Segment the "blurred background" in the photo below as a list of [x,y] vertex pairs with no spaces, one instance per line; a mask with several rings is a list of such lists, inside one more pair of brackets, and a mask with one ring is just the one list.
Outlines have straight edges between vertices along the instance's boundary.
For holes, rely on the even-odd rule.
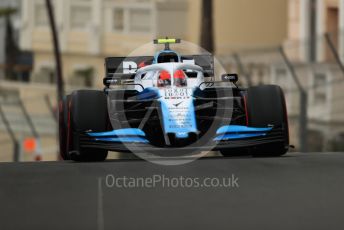
[[[82,88],[102,88],[102,79],[104,75],[104,58],[110,56],[125,56],[138,47],[151,41],[155,38],[168,36],[180,38],[197,44],[213,52],[229,72],[236,72],[240,74],[240,85],[245,86],[269,83],[280,85],[285,91],[289,116],[291,144],[296,146],[295,151],[344,151],[344,0],[137,0],[52,0],[58,43],[61,54],[61,64],[65,93]],[[58,151],[56,111],[57,92],[56,88],[57,76],[51,27],[45,0],[0,0],[0,161],[14,161],[57,160]]]

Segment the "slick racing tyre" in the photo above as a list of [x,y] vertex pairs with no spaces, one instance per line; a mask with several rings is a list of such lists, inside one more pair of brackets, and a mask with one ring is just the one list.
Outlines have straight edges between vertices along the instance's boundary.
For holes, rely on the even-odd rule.
[[246,148],[229,148],[231,149],[226,149],[220,150],[220,153],[225,157],[235,157],[248,155],[248,149]]
[[107,158],[108,151],[103,149],[90,148],[86,148],[81,146],[79,140],[80,136],[83,132],[91,130],[95,132],[99,132],[106,131],[107,127],[108,116],[107,107],[107,102],[106,95],[102,91],[88,90],[80,90],[72,93],[70,97],[69,116],[68,143],[68,152],[72,160],[77,161],[103,161]]
[[283,138],[280,142],[276,142],[267,144],[263,144],[258,146],[252,147],[250,150],[253,156],[280,156],[284,154],[288,151],[289,143],[288,121],[287,118],[286,104],[283,91],[279,86],[273,85],[264,85],[252,87],[247,90],[246,101],[247,116],[248,122],[248,126],[253,127],[267,127],[268,125],[272,125],[276,127],[282,128],[283,134]]

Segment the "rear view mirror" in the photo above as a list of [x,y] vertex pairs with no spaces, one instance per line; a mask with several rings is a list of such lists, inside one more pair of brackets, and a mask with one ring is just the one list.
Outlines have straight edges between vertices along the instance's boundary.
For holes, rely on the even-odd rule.
[[238,74],[233,73],[231,74],[224,74],[220,77],[222,77],[222,81],[226,82],[230,82],[235,83],[238,81]]
[[105,86],[116,85],[121,85],[121,80],[123,80],[119,77],[106,77],[103,79],[103,83]]

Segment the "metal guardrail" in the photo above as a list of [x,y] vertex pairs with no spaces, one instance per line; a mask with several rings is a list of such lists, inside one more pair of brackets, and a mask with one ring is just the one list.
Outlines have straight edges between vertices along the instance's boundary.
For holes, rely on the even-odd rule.
[[[41,139],[42,135],[46,136],[47,135],[53,136],[53,137],[57,135],[56,124],[56,118],[51,111],[53,109],[52,104],[50,108],[47,104],[48,97],[47,94],[44,98],[40,98],[36,101],[31,98],[25,102],[20,98],[15,99],[17,100],[5,101],[0,102],[0,129],[9,135],[10,139],[13,144],[13,161],[20,161],[22,149],[21,146],[21,136],[35,138],[36,142],[36,150],[35,154],[38,156],[42,156]],[[49,113],[43,113],[34,114],[31,110],[31,114],[26,107],[31,103],[39,103],[34,106],[40,108],[49,107],[41,110],[45,110]]]
[[1,105],[0,106],[0,113],[1,119],[4,124],[9,135],[13,143],[13,160],[14,162],[18,162],[19,161],[20,153],[20,145],[18,140],[4,112]]

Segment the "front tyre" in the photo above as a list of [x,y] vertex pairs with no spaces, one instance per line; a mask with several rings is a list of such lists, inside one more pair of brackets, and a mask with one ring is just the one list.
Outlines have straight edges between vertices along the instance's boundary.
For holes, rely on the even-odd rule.
[[88,90],[80,90],[72,93],[70,97],[71,97],[69,113],[69,120],[70,120],[68,132],[68,147],[70,158],[75,161],[104,161],[108,155],[108,151],[103,149],[87,148],[81,146],[79,141],[80,135],[86,131],[92,130],[94,132],[99,132],[106,131],[107,127],[108,116],[107,107],[107,102],[106,95],[102,91]]
[[247,94],[245,97],[246,102],[247,118],[248,126],[255,127],[266,127],[269,125],[274,125],[274,127],[281,127],[283,131],[283,139],[279,142],[272,143],[259,145],[252,148],[250,150],[253,156],[279,156],[283,155],[288,151],[289,145],[289,138],[288,123],[286,105],[284,94],[282,90],[279,86],[275,85],[262,85],[260,86],[251,87],[247,90]]

